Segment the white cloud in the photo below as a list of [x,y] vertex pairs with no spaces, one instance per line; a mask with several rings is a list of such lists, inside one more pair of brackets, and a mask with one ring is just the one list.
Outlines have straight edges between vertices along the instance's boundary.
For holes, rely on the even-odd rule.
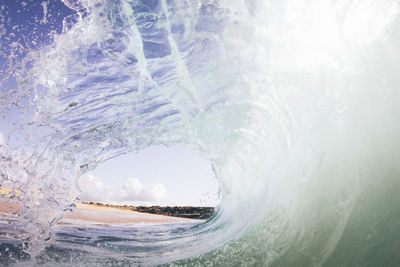
[[99,177],[89,174],[79,178],[79,186],[82,191],[80,197],[81,201],[89,202],[118,203],[141,202],[150,202],[163,200],[166,196],[166,191],[163,185],[159,183],[147,184],[143,184],[139,179],[128,177],[125,182],[121,184],[113,185],[104,184],[104,182]]

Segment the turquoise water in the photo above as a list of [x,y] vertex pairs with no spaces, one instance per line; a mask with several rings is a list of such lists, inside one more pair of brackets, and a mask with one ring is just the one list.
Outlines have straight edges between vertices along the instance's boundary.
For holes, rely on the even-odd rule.
[[[163,247],[145,252],[143,264],[279,266],[397,266],[399,241],[399,153],[400,113],[399,90],[399,5],[397,1],[330,1],[326,0],[268,1],[79,1],[63,0],[71,10],[51,35],[45,34],[41,46],[4,40],[19,28],[11,29],[3,22],[2,80],[0,95],[1,132],[5,140],[0,147],[0,184],[23,191],[22,207],[12,225],[16,238],[23,241],[25,252],[35,257],[52,245],[56,222],[79,196],[78,177],[107,159],[154,145],[185,145],[202,153],[209,159],[221,188],[221,203],[214,218],[195,227],[186,227]],[[138,263],[127,254],[99,251],[88,251],[96,261],[110,257],[125,264]],[[40,9],[37,21],[31,23],[38,31],[51,22],[51,3],[47,11]],[[132,250],[136,245],[129,240],[124,240],[125,245]],[[60,263],[69,264],[60,256]]]

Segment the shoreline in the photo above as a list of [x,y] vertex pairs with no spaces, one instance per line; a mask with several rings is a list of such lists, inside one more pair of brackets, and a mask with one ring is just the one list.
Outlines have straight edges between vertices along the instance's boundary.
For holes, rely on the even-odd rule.
[[83,203],[78,203],[73,211],[65,214],[63,219],[58,223],[60,224],[73,223],[77,221],[82,221],[94,223],[103,223],[107,224],[110,223],[115,224],[138,223],[174,223],[193,222],[196,220],[189,219],[143,213],[135,211],[125,209],[121,209],[114,207],[99,206]]
[[215,211],[215,207],[181,206],[142,206],[120,205],[106,204],[100,203],[86,202],[82,202],[82,204],[91,205],[98,207],[106,207],[132,211],[149,214],[161,215],[171,217],[185,218],[194,219],[199,219],[204,220],[209,219],[213,215]]
[[[175,223],[196,222],[200,222],[209,218],[214,214],[214,208],[210,207],[170,207],[152,206],[148,207],[142,206],[115,205],[99,203],[77,203],[75,209],[71,212],[66,212],[58,224],[74,224],[80,221],[91,223],[119,224],[132,223]],[[20,208],[18,201],[12,201],[8,202],[0,200],[0,213],[11,215],[17,213]]]

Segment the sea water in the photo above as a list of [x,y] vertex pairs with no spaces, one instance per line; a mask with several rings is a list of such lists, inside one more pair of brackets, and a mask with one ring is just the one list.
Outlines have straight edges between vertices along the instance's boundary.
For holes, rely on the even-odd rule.
[[[64,0],[35,3],[8,1],[1,4],[1,55],[0,123],[3,139],[0,145],[0,177],[2,186],[22,191],[24,199],[13,198],[22,205],[11,224],[14,239],[21,242],[24,253],[31,255],[29,263],[40,263],[40,256],[57,242],[57,222],[79,197],[77,182],[80,176],[110,158],[155,145],[185,145],[202,153],[209,159],[221,188],[221,203],[213,219],[194,227],[184,227],[178,231],[166,230],[174,237],[157,249],[143,251],[142,255],[151,266],[156,264],[230,266],[399,266],[400,178],[400,95],[399,91],[400,27],[399,2],[394,0],[181,0],[121,0],[117,1]],[[95,263],[135,265],[139,262],[134,251],[137,244],[128,238],[118,241],[128,248],[106,251],[89,248],[84,238],[91,230],[86,233],[77,231],[74,247],[88,252]],[[70,264],[69,249],[53,249],[51,259],[58,264]],[[21,19],[18,13],[35,13]],[[151,237],[149,246],[158,242]],[[25,257],[16,261],[23,264]]]
[[9,224],[0,224],[0,233],[2,237],[0,240],[0,262],[5,265],[20,266],[27,265],[54,266],[55,263],[65,266],[107,266],[154,265],[160,262],[161,251],[171,250],[171,243],[179,239],[185,239],[189,244],[191,239],[187,235],[189,229],[194,229],[204,222],[203,220],[189,222],[161,223],[107,223],[107,224],[88,222],[77,220],[63,220],[62,222],[53,227],[53,236],[47,247],[33,259],[31,255],[24,251],[21,240],[14,238],[6,238],[17,229],[12,229]]

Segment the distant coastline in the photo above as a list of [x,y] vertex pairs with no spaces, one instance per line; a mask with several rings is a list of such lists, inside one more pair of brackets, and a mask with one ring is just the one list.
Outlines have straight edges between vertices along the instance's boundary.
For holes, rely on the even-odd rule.
[[194,219],[199,219],[203,220],[208,219],[213,215],[215,211],[215,207],[205,207],[183,206],[142,206],[120,205],[106,204],[102,203],[86,202],[82,202],[83,204],[96,206],[101,207],[108,207],[117,209],[134,211],[144,213],[176,217]]

